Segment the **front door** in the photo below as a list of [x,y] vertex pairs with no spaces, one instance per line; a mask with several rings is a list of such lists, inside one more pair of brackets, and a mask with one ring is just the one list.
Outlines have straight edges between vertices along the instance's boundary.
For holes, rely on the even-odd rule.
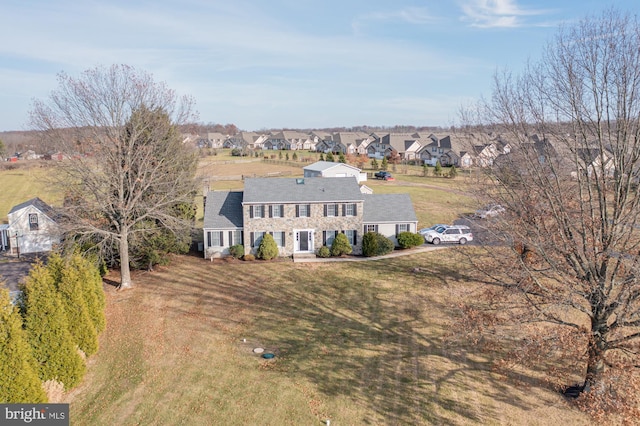
[[296,237],[295,246],[295,252],[313,252],[313,230],[297,230],[295,233]]

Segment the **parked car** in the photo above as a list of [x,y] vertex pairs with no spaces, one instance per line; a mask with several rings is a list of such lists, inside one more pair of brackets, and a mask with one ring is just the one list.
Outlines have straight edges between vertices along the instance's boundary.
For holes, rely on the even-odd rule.
[[440,224],[436,224],[432,226],[427,228],[423,228],[419,230],[418,229],[418,233],[424,236],[430,231],[434,230],[438,227],[448,227],[449,225]]
[[452,225],[450,226],[439,226],[432,230],[428,231],[425,235],[425,240],[430,243],[437,245],[441,243],[458,243],[463,245],[470,241],[473,241],[473,235],[471,230],[468,226],[460,225]]
[[501,214],[505,211],[504,207],[498,204],[490,204],[484,208],[476,211],[475,217],[482,219],[493,217],[497,216]]
[[395,179],[393,178],[391,173],[387,171],[379,171],[374,174],[374,175],[376,179],[391,180]]

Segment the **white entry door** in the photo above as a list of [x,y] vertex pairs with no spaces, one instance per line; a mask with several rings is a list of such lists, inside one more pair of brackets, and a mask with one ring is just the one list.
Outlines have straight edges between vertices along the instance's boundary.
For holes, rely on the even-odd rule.
[[295,230],[295,252],[314,252],[313,236],[314,230]]

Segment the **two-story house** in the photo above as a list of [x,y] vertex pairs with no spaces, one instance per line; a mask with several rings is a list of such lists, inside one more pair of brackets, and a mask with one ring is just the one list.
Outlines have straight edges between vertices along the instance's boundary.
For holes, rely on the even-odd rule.
[[233,244],[244,244],[245,253],[255,253],[263,236],[267,233],[272,235],[278,246],[281,256],[312,253],[325,244],[329,247],[337,234],[344,233],[353,246],[354,255],[362,252],[362,234],[375,230],[396,242],[397,233],[405,231],[417,232],[417,218],[408,194],[362,194],[355,177],[328,178],[249,178],[245,180],[244,191],[215,191],[207,193],[204,220],[204,255],[208,258],[226,255]]

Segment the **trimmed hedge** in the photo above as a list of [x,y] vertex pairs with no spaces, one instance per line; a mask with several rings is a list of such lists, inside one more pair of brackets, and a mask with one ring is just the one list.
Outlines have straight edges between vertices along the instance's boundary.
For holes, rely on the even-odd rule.
[[329,248],[325,245],[324,245],[318,249],[316,255],[321,258],[327,258],[331,256],[331,252]]
[[234,245],[229,248],[229,252],[231,256],[237,259],[239,259],[243,257],[245,253],[244,246],[240,244],[235,244],[237,245]]
[[335,238],[332,243],[330,252],[331,256],[338,256],[351,254],[353,249],[346,235],[340,232]]
[[271,234],[265,233],[261,241],[257,250],[256,256],[258,259],[269,260],[275,258],[279,255],[279,251],[274,239]]
[[392,252],[394,249],[394,243],[389,239],[383,235],[375,232],[367,232],[363,237],[363,241],[362,245],[363,255],[367,257],[383,255]]
[[421,245],[425,242],[424,238],[421,234],[408,232],[400,232],[397,237],[398,245],[404,249],[414,247]]

